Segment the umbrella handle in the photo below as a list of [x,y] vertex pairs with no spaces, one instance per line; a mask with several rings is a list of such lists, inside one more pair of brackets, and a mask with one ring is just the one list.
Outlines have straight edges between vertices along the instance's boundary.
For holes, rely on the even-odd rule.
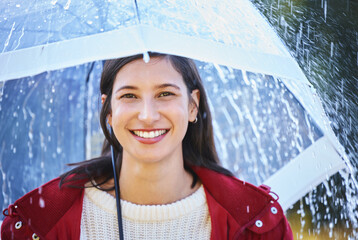
[[[111,155],[113,172],[115,187],[116,204],[117,208],[117,216],[118,222],[119,238],[120,240],[124,240],[123,231],[122,216],[120,200],[120,193],[119,186],[118,175],[116,169],[115,159],[114,152],[112,145],[110,145],[111,151]],[[112,129],[110,126],[109,131],[112,136]]]

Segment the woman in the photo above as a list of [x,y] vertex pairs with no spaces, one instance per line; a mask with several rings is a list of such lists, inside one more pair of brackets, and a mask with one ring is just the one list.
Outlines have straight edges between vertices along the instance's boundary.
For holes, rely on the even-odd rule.
[[[269,187],[258,188],[234,178],[230,172],[220,166],[214,144],[211,117],[204,89],[200,77],[192,60],[176,56],[151,53],[149,62],[145,63],[140,55],[107,61],[104,66],[101,81],[102,107],[100,118],[103,131],[107,141],[104,145],[102,157],[76,164],[76,168],[24,196],[3,212],[7,215],[2,226],[2,239],[73,239],[118,239],[120,232],[127,239],[292,239],[291,230],[281,208],[275,199],[269,193]],[[120,220],[117,225],[117,218],[114,186],[115,176],[112,172],[109,145],[113,147],[120,187],[121,211],[118,215]]]

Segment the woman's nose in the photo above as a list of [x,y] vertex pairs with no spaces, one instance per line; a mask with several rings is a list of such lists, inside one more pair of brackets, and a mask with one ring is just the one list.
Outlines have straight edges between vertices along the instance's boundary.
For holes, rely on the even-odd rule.
[[138,119],[148,124],[149,124],[157,120],[159,120],[160,116],[160,115],[157,108],[155,103],[151,100],[143,100],[140,111],[138,117]]

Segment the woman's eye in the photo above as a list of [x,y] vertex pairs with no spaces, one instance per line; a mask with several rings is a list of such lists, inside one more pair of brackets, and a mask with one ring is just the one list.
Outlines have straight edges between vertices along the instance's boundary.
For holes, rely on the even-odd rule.
[[167,96],[174,95],[173,93],[169,92],[162,92],[164,93],[160,93],[159,96],[159,97],[163,97]]
[[127,93],[129,94],[125,94],[120,97],[121,98],[135,98],[137,97],[133,94]]

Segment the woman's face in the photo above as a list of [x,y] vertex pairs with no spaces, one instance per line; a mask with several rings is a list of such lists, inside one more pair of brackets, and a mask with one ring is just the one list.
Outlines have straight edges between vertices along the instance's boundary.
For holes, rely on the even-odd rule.
[[199,90],[194,90],[191,95],[195,103],[189,100],[188,91],[181,74],[176,71],[168,59],[155,57],[147,63],[140,59],[131,62],[125,65],[117,74],[114,82],[111,103],[112,111],[108,118],[110,124],[113,128],[114,134],[123,148],[123,161],[127,158],[134,159],[139,161],[152,162],[164,160],[168,158],[182,156],[182,141],[186,133],[189,121],[194,121],[197,114],[197,110],[196,106],[199,102]]

